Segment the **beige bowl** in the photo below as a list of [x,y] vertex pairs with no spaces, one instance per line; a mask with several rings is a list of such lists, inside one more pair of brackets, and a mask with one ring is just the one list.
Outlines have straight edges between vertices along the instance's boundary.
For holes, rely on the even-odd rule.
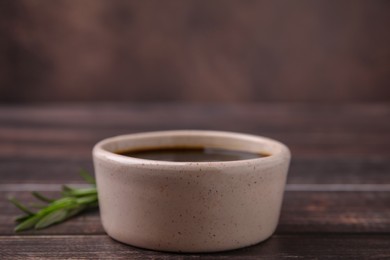
[[[290,158],[290,152],[286,146],[274,140],[257,136],[226,132],[185,130],[187,131],[166,131],[124,135],[106,139],[95,145],[93,154],[102,223],[109,236],[124,243],[148,249],[179,252],[210,252],[234,249],[255,244],[270,237],[275,230],[278,222]],[[173,162],[138,159],[115,154],[116,151],[160,146],[201,146],[271,154],[266,157],[246,160],[217,162]]]

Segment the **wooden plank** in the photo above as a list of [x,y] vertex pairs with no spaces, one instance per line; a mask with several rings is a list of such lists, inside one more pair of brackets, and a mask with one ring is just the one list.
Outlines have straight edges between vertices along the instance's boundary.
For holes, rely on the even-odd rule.
[[[0,142],[0,159],[7,159],[18,158],[22,159],[29,158],[38,160],[42,158],[49,159],[69,158],[74,159],[80,158],[83,159],[90,159],[94,143],[84,144],[80,143],[74,144],[69,143],[65,144],[49,144],[41,143],[37,144],[21,143]],[[367,145],[366,147],[356,144],[350,146],[330,145],[332,144],[322,145],[318,144],[302,145],[297,145],[278,139],[284,142],[292,151],[294,158],[318,158],[323,157],[340,159],[338,158],[370,158],[375,159],[390,158],[390,145],[385,144],[377,145]]]
[[[34,129],[26,128],[22,131],[16,128],[8,128],[0,127],[0,157],[12,157],[23,158],[30,157],[37,158],[41,157],[58,158],[67,154],[72,150],[75,155],[85,158],[90,157],[91,151],[94,144],[103,139],[112,136],[136,132],[131,129],[121,130],[122,129],[100,130],[76,130],[50,129],[46,128],[38,129]],[[283,142],[290,147],[295,156],[308,158],[325,156],[330,157],[390,157],[390,131],[387,133],[376,133],[364,134],[350,133],[346,134],[318,133],[285,133],[281,134],[262,132],[258,131],[251,134],[263,135]],[[160,129],[144,129],[138,131],[145,131],[158,130]],[[94,132],[94,134],[89,134],[85,132]]]
[[362,233],[367,232],[390,233],[390,192],[322,192],[300,191],[298,192],[287,192],[285,193],[281,216],[277,232],[286,233],[313,232],[321,232],[325,233],[329,232],[338,233]]
[[275,235],[265,242],[245,248],[226,252],[203,254],[179,254],[173,253],[152,251],[134,247],[117,242],[104,235],[86,236],[4,236],[0,237],[0,259],[35,259],[39,258],[50,259],[181,259],[185,258],[220,259],[272,259],[287,258],[320,259],[336,258],[345,259],[386,259],[390,258],[389,240],[390,235],[338,235],[330,234],[328,235],[307,234],[303,235]]
[[294,153],[287,182],[294,184],[386,184],[390,183],[390,158],[329,158],[325,156],[321,158],[294,158]]
[[[384,140],[390,140],[385,136],[382,137],[384,141],[372,141],[370,144],[370,138],[365,139],[368,142],[353,142],[347,143],[343,142],[337,143],[329,138],[325,138],[322,142],[312,141],[304,141],[296,142],[292,140],[287,136],[276,136],[273,134],[263,134],[261,133],[257,135],[266,136],[280,141],[286,144],[292,151],[294,158],[316,158],[323,157],[340,159],[339,158],[390,158],[390,144]],[[31,158],[37,159],[44,158],[59,158],[76,157],[86,159],[91,158],[91,152],[94,145],[103,138],[92,141],[69,142],[55,143],[35,141],[14,141],[0,140],[0,159],[15,158],[22,158],[20,159]],[[104,138],[124,134],[120,132],[113,132],[113,134],[105,136]],[[303,134],[301,140],[306,138]]]
[[[106,129],[96,129],[93,131],[86,129],[73,128],[69,129],[44,127],[36,128],[26,126],[22,128],[14,126],[8,126],[0,125],[0,140],[5,143],[14,144],[24,144],[28,145],[41,144],[52,145],[79,144],[92,145],[96,142],[104,138],[115,135],[133,133],[137,131],[150,131],[159,129],[141,129],[136,127],[122,128],[113,127]],[[329,145],[338,145],[341,147],[347,145],[354,145],[358,144],[366,146],[372,146],[389,145],[390,133],[356,133],[352,131],[347,133],[343,133],[299,132],[300,133],[290,132],[281,133],[258,131],[252,131],[251,134],[265,135],[280,140],[287,140],[290,145],[298,146],[301,145],[318,145],[322,146]],[[177,128],[183,128],[179,126]]]
[[[354,192],[296,191],[286,191],[279,224],[277,231],[278,234],[294,233],[294,234],[305,233],[390,233],[390,188],[389,191]],[[68,222],[46,229],[38,231],[28,231],[21,234],[32,234],[36,235],[49,234],[104,234],[100,221],[98,211],[92,211],[85,215],[80,216]],[[0,235],[12,235],[14,226],[13,219],[21,212],[3,198],[0,202]],[[20,192],[10,191],[8,192],[0,192],[2,198],[13,196],[18,198],[22,201],[29,203],[35,201],[32,197],[29,192]],[[44,192],[49,196],[55,197],[56,192]]]
[[229,105],[215,105],[153,104],[111,105],[52,106],[48,105],[19,107],[0,107],[0,158],[6,159],[15,158],[73,158],[90,158],[93,145],[103,138],[115,135],[135,132],[186,128],[237,131],[268,136],[279,140],[287,144],[291,149],[295,157],[315,158],[327,156],[333,158],[355,158],[359,157],[386,158],[390,157],[390,123],[388,119],[390,114],[390,106],[382,105],[331,105],[277,104]]
[[69,158],[53,159],[45,159],[41,158],[37,159],[18,159],[12,158],[0,159],[0,176],[2,180],[1,184],[10,184],[15,183],[19,184],[26,183],[40,183],[44,184],[55,183],[59,184],[78,183],[84,182],[78,173],[81,168],[87,170],[93,174],[92,158],[85,159],[81,159],[77,157]]
[[[206,258],[274,258],[287,257],[320,258],[339,257],[355,259],[373,257],[389,258],[388,242],[390,231],[390,159],[390,106],[382,104],[372,105],[306,105],[302,104],[216,105],[149,104],[115,105],[101,105],[50,106],[0,107],[0,193],[0,245],[0,258],[103,258],[152,258],[185,257],[181,255],[160,253],[130,247],[111,241],[105,234],[100,222],[98,211],[92,211],[62,224],[40,231],[30,231],[15,235],[12,230],[14,226],[12,219],[20,213],[5,198],[12,195],[28,202],[32,201],[29,190],[56,190],[61,183],[80,183],[81,179],[76,171],[81,167],[92,171],[91,149],[94,143],[105,137],[132,132],[190,128],[238,131],[269,136],[284,142],[290,147],[293,153],[293,159],[279,225],[274,238],[265,243],[244,249],[221,254],[201,255]],[[56,194],[52,191],[47,191],[48,196]],[[188,257],[199,257],[199,255],[184,255]]]
[[[326,157],[312,158],[300,158],[293,157],[288,178],[288,183],[295,184],[390,184],[390,158],[330,158]],[[77,183],[82,182],[78,174],[79,168],[83,168],[93,173],[92,158],[81,158],[70,155],[65,157],[59,158],[0,158],[0,176],[3,184],[30,183],[52,183],[56,184]]]
[[124,129],[128,128],[147,129],[196,128],[219,129],[252,132],[272,132],[276,133],[291,132],[340,132],[350,131],[362,133],[372,132],[379,133],[388,133],[390,129],[390,121],[385,119],[390,118],[390,106],[383,104],[358,104],[334,105],[297,104],[263,104],[222,105],[208,104],[199,105],[193,104],[132,104],[128,105],[104,104],[67,106],[47,105],[19,107],[11,107],[1,106],[0,111],[0,120],[4,126],[31,127],[60,127],[64,129],[74,128],[97,129],[105,129],[114,127]]

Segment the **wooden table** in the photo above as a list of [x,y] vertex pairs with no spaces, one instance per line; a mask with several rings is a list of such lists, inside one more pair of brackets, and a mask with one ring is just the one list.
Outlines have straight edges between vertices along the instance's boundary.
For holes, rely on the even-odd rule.
[[116,242],[109,238],[102,229],[98,211],[93,211],[62,224],[40,231],[31,231],[14,234],[13,218],[20,212],[5,199],[9,196],[14,196],[24,201],[33,202],[30,191],[39,190],[48,195],[56,195],[62,183],[75,184],[83,183],[77,171],[82,167],[92,171],[91,148],[98,140],[114,135],[144,131],[175,129],[213,129],[243,132],[268,136],[286,143],[291,149],[293,156],[279,227],[272,238],[255,246],[228,252],[200,255],[205,258],[275,259],[273,258],[344,258],[357,259],[377,258],[390,259],[390,104],[353,104],[337,105],[268,103],[235,105],[151,104],[93,104],[8,106],[0,106],[0,259],[57,258],[95,259],[118,258],[193,258],[199,255],[163,253],[136,248]]

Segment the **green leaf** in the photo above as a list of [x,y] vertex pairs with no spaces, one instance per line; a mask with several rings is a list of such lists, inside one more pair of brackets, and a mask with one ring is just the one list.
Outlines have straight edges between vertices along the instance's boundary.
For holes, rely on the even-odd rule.
[[15,222],[20,223],[31,217],[33,215],[19,215],[21,216],[17,216],[14,220]]
[[86,209],[88,207],[85,205],[81,205],[76,208],[68,210],[67,219],[78,214]]
[[53,202],[46,207],[37,212],[37,214],[45,214],[56,210],[62,208],[68,208],[77,205],[77,201],[75,198],[71,197],[64,197]]
[[98,199],[97,195],[92,195],[83,197],[77,199],[77,203],[80,204],[89,204],[97,201]]
[[17,232],[33,228],[36,223],[40,220],[40,216],[36,215],[32,216],[15,227],[14,231]]
[[68,211],[65,209],[59,209],[59,210],[51,212],[40,219],[35,225],[35,229],[40,229],[45,228],[49,226],[62,221],[66,218],[67,214]]
[[16,198],[12,197],[11,198],[10,196],[9,201],[12,203],[18,208],[22,211],[29,215],[33,215],[35,213],[33,212],[25,206],[19,202]]
[[38,192],[34,191],[33,193],[32,191],[32,195],[36,197],[38,199],[44,202],[48,202],[49,203],[54,201],[54,199],[47,198],[47,197]]
[[71,196],[80,197],[90,195],[96,195],[97,193],[97,189],[95,188],[81,188],[79,189],[73,189],[67,192],[67,195]]
[[88,175],[88,173],[84,172],[82,174],[87,182],[93,183],[93,186],[89,188],[72,188],[63,184],[62,191],[62,197],[58,199],[50,199],[37,192],[33,192],[32,195],[41,201],[49,203],[44,205],[38,205],[41,209],[36,212],[31,211],[31,210],[14,198],[8,198],[12,203],[26,214],[16,218],[15,221],[19,223],[15,228],[16,233],[17,232],[33,228],[40,229],[48,227],[54,224],[62,222],[88,209],[93,208],[98,206],[98,196],[97,191],[93,177]]

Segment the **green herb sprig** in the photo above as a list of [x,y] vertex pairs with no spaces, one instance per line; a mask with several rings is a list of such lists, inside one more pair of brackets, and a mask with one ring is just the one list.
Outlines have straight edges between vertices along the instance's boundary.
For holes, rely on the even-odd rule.
[[95,179],[90,174],[83,169],[80,174],[86,182],[90,183],[92,186],[88,188],[72,188],[65,185],[62,186],[62,197],[57,199],[48,198],[37,192],[32,192],[32,195],[45,204],[33,205],[40,210],[35,212],[24,205],[14,198],[9,198],[10,201],[25,214],[20,216],[14,220],[18,223],[14,230],[17,232],[30,229],[42,229],[58,223],[63,222],[76,215],[89,209],[98,207],[98,199]]

